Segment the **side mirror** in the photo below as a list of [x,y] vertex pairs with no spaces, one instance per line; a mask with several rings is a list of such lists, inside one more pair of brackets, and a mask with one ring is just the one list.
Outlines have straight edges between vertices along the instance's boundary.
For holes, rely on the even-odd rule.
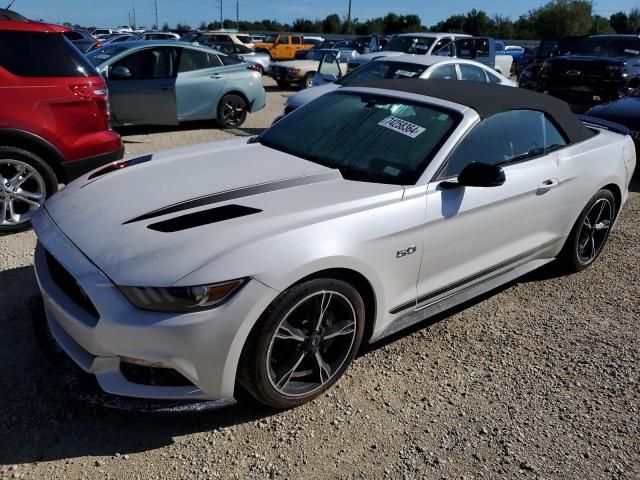
[[336,81],[338,77],[337,76],[335,73],[328,73],[326,74],[322,74],[322,79],[328,83],[332,83]]
[[458,185],[469,187],[495,187],[503,185],[505,183],[506,179],[504,171],[501,167],[484,163],[474,162],[465,167],[459,175],[458,178]]
[[132,75],[130,71],[127,67],[122,66],[118,66],[116,67],[115,67],[111,70],[110,77],[114,79],[127,79],[132,77]]

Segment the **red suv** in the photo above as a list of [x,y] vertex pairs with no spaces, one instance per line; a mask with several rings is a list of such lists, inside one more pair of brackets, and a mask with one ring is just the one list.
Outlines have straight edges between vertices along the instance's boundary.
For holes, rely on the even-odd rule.
[[28,226],[30,219],[46,198],[57,191],[59,183],[66,183],[83,174],[104,164],[120,159],[123,155],[123,144],[118,134],[109,128],[108,90],[104,80],[71,42],[63,34],[69,28],[29,21],[7,20],[0,16],[0,131],[0,234],[19,230]]

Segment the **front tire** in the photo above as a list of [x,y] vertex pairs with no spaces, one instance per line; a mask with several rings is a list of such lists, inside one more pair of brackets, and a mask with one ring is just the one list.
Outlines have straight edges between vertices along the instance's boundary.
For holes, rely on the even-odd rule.
[[33,153],[26,150],[10,146],[0,146],[0,234],[14,233],[29,228],[31,219],[47,198],[58,190],[58,184],[56,176],[50,166],[42,159]]
[[266,405],[277,408],[291,408],[307,403],[328,389],[340,378],[351,362],[359,349],[364,334],[365,309],[362,297],[354,287],[342,280],[327,278],[320,278],[307,281],[290,288],[281,294],[265,312],[251,333],[243,350],[238,371],[238,381],[255,399]]
[[315,74],[315,72],[311,72],[306,74],[301,85],[303,89],[308,89],[313,87],[313,81]]
[[239,128],[246,120],[248,112],[248,105],[244,98],[236,94],[226,94],[221,100],[218,106],[217,117],[217,122],[221,128]]
[[580,272],[588,268],[597,260],[610,236],[611,229],[615,220],[617,210],[615,198],[610,190],[600,190],[591,199],[584,208],[574,226],[558,259],[568,272]]

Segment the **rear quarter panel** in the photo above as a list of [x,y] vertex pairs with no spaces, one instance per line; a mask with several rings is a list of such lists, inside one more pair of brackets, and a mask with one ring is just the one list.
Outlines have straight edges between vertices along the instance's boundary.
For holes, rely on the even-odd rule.
[[621,204],[618,209],[624,205],[628,196],[628,189],[636,162],[636,154],[633,142],[630,137],[602,130],[597,132],[595,136],[587,140],[554,153],[559,167],[558,171],[560,184],[563,191],[563,203],[557,207],[563,209],[566,220],[566,234],[568,235],[581,212],[593,195],[601,189],[610,185],[616,185],[621,195]]

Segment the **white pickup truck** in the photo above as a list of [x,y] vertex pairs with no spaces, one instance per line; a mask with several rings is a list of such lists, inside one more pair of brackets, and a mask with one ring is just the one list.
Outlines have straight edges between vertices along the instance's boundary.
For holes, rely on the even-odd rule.
[[494,38],[484,37],[475,37],[463,34],[437,33],[408,33],[395,35],[384,48],[376,52],[361,55],[349,62],[349,71],[376,58],[407,54],[447,56],[473,60],[491,67],[506,77],[510,76],[513,59],[511,55],[496,54]]

